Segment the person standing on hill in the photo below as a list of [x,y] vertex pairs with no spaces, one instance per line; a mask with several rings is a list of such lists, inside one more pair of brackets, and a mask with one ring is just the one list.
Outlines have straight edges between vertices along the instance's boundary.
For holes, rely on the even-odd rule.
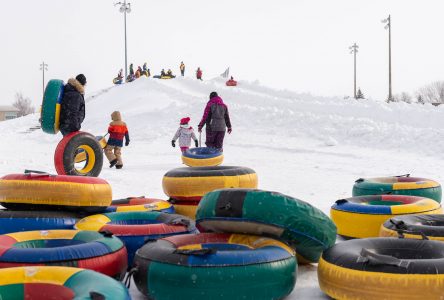
[[123,163],[121,155],[121,149],[123,146],[123,140],[125,137],[125,146],[128,146],[130,141],[129,136],[128,130],[125,122],[122,121],[121,113],[118,111],[114,111],[111,115],[112,122],[110,122],[108,129],[109,137],[104,152],[110,163],[110,168],[115,166],[117,170],[123,168]]
[[180,65],[180,70],[182,78],[183,77],[185,72],[185,66],[183,62],[183,60]]
[[206,146],[211,148],[215,148],[222,152],[223,150],[223,142],[225,134],[226,128],[228,128],[228,133],[231,134],[232,130],[231,122],[229,117],[228,108],[221,98],[218,96],[217,92],[212,92],[209,97],[210,99],[207,104],[205,108],[203,116],[198,126],[198,132],[201,132],[204,125],[206,125]]
[[84,95],[86,82],[86,78],[83,74],[79,74],[74,78],[70,78],[64,88],[63,98],[61,102],[60,119],[60,131],[64,137],[65,136],[70,133],[81,130],[81,124],[85,117],[85,106]]
[[199,66],[196,72],[196,77],[198,80],[202,80],[202,70],[200,68]]

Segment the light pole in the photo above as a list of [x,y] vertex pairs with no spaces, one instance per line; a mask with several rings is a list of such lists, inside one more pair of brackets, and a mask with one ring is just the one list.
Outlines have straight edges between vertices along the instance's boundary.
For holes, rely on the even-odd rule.
[[354,98],[357,99],[356,88],[356,54],[358,51],[359,46],[355,43],[353,45],[348,48],[352,51],[350,51],[351,55],[353,52],[354,56]]
[[42,70],[42,89],[43,93],[42,100],[44,96],[45,86],[45,70],[48,71],[47,66],[48,68],[48,64],[45,64],[44,60],[41,65],[40,63],[40,70]]
[[131,12],[131,3],[127,3],[126,0],[123,1],[125,2],[118,2],[114,4],[114,6],[119,5],[120,5],[119,11],[123,13],[124,13],[124,26],[125,44],[125,80],[127,77],[127,39],[126,20],[126,15]]
[[393,101],[392,93],[392,89],[391,70],[391,16],[389,15],[387,19],[382,20],[382,23],[386,23],[385,27],[383,28],[388,29],[389,33],[389,93],[388,97],[387,102]]

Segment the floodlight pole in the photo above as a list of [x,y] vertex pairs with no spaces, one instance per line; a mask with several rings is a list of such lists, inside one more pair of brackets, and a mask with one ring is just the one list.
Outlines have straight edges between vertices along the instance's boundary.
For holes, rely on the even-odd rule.
[[356,49],[360,47],[355,43],[353,45],[348,48],[351,49],[351,52],[349,52],[354,54],[354,98],[357,99],[356,84],[356,65],[356,53],[359,51]]
[[48,64],[45,64],[44,60],[41,65],[40,63],[40,70],[42,70],[42,100],[44,96],[45,86],[45,70],[47,71]]
[[127,68],[128,70],[127,63],[127,27],[126,23],[127,13],[130,13],[131,9],[131,3],[127,3],[126,0],[123,1],[125,2],[119,2],[114,4],[115,6],[117,5],[121,5],[119,10],[124,13],[124,27],[125,47],[125,80],[127,77]]
[[384,27],[389,31],[389,72],[389,93],[388,97],[387,102],[389,102],[393,101],[392,90],[392,81],[391,62],[391,15],[389,15],[388,18],[381,21],[388,24]]

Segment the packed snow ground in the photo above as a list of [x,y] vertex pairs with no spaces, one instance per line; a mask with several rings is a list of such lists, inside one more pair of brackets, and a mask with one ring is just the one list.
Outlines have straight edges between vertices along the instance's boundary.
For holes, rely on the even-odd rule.
[[[132,196],[145,196],[167,199],[162,190],[162,176],[171,168],[182,167],[179,148],[171,148],[171,141],[181,117],[190,116],[192,125],[196,128],[211,91],[217,91],[229,107],[234,133],[226,136],[224,149],[225,165],[238,165],[253,168],[259,176],[259,188],[277,191],[305,200],[328,214],[331,204],[337,199],[350,196],[353,183],[357,178],[364,177],[397,175],[409,173],[443,182],[444,117],[444,107],[400,103],[388,104],[383,102],[346,100],[335,98],[323,98],[282,90],[273,90],[256,83],[240,81],[238,87],[226,87],[221,79],[201,82],[188,78],[179,78],[172,80],[159,80],[148,78],[139,78],[136,82],[106,89],[87,99],[85,121],[81,130],[98,135],[105,135],[112,111],[120,110],[128,126],[131,140],[129,147],[123,147],[123,170],[109,169],[105,160],[101,176],[112,185],[114,199]],[[42,170],[54,173],[53,154],[61,135],[48,135],[39,130],[28,133],[29,128],[38,124],[38,114],[0,123],[0,135],[3,145],[0,158],[0,174],[18,173],[26,169]],[[296,288],[287,299],[326,299],[318,287],[316,265],[299,267]],[[144,299],[133,285],[130,291],[134,299]]]

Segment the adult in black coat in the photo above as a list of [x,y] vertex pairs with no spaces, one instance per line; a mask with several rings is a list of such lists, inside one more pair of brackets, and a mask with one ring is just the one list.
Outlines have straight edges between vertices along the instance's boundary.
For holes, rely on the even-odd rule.
[[86,83],[86,79],[83,74],[79,74],[75,79],[73,78],[69,79],[67,84],[65,85],[63,98],[61,103],[60,120],[60,130],[63,136],[64,136],[72,132],[79,131],[82,123],[85,117],[84,87]]

